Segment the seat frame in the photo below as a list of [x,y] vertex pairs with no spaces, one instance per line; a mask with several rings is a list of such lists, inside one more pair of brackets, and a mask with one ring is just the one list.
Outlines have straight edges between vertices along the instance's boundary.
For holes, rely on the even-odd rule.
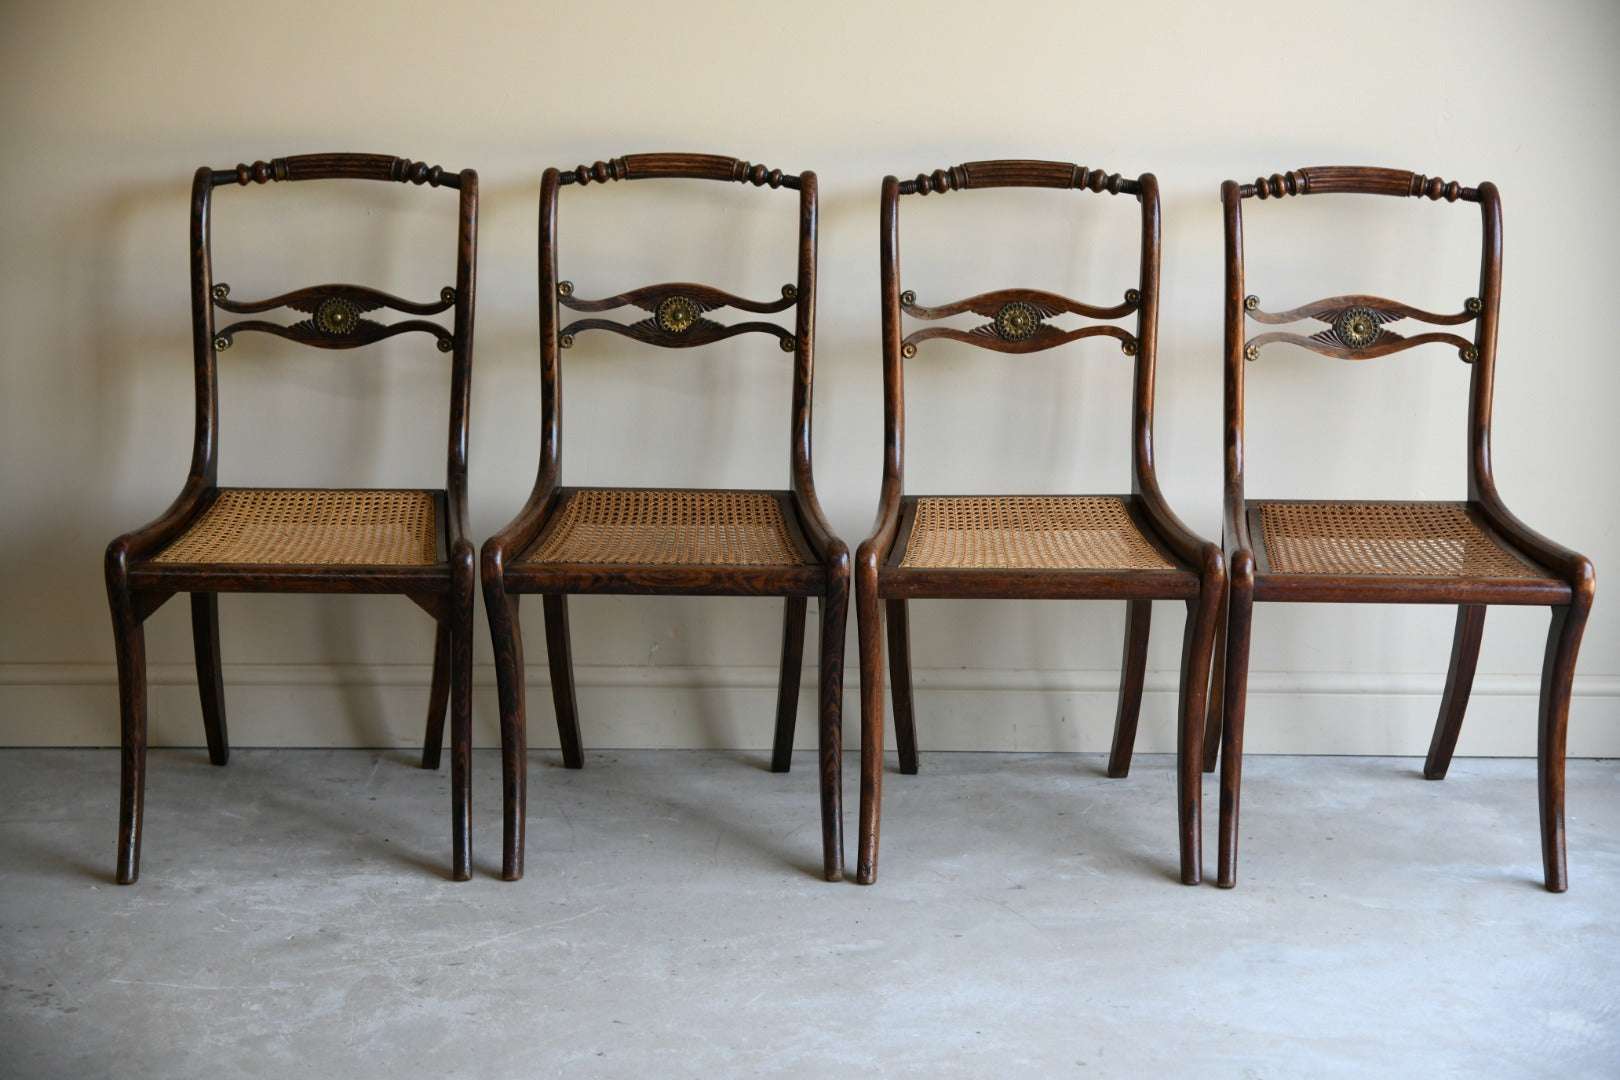
[[[1226,239],[1225,352],[1225,483],[1223,541],[1229,573],[1228,610],[1221,626],[1204,753],[1206,770],[1222,758],[1218,884],[1235,886],[1243,734],[1253,604],[1260,601],[1456,604],[1457,616],[1449,669],[1423,773],[1428,780],[1444,779],[1457,742],[1474,675],[1487,604],[1548,605],[1552,611],[1540,688],[1538,782],[1544,881],[1549,892],[1567,889],[1564,825],[1564,763],[1569,701],[1577,652],[1596,587],[1591,561],[1539,535],[1507,509],[1497,491],[1491,467],[1491,411],[1501,289],[1501,205],[1496,185],[1486,182],[1475,188],[1397,169],[1334,166],[1299,169],[1243,184],[1228,180],[1221,187]],[[1478,578],[1417,575],[1287,574],[1271,572],[1256,528],[1258,503],[1246,501],[1244,482],[1244,365],[1273,343],[1294,344],[1328,356],[1357,360],[1379,357],[1421,344],[1450,344],[1471,367],[1467,435],[1467,501],[1457,503],[1492,542],[1544,576],[1533,578]],[[1356,194],[1478,203],[1483,221],[1479,293],[1457,315],[1434,314],[1378,297],[1341,295],[1272,314],[1244,289],[1243,200],[1322,194]],[[1437,331],[1409,337],[1382,329],[1382,323],[1404,318],[1441,326],[1474,324],[1472,339]],[[1331,326],[1311,336],[1277,330],[1247,337],[1247,319],[1271,326],[1315,319]],[[1379,325],[1347,338],[1336,327],[1354,307]]]
[[[771,761],[772,772],[789,771],[796,718],[808,597],[819,597],[821,640],[818,742],[823,871],[829,882],[843,877],[841,731],[844,636],[850,581],[848,548],[832,531],[818,502],[811,470],[811,423],[816,273],[817,179],[813,172],[790,174],[728,157],[696,153],[634,154],[567,171],[545,170],[540,193],[539,283],[542,438],[538,474],[527,502],[514,519],[484,543],[481,553],[481,576],[494,651],[500,702],[503,763],[503,879],[518,880],[524,868],[527,760],[525,683],[519,605],[522,594],[541,593],[553,700],[565,767],[584,766],[573,674],[567,604],[568,594],[784,596],[785,600],[778,700]],[[793,358],[788,489],[772,492],[781,501],[786,522],[808,564],[792,566],[569,564],[524,562],[573,489],[561,485],[561,351],[588,330],[605,330],[660,347],[686,348],[753,331],[773,335]],[[599,301],[580,300],[557,270],[557,211],[561,186],[649,179],[703,180],[797,190],[799,215],[796,279],[779,301],[755,302],[691,283],[654,284]],[[750,312],[794,311],[792,332],[767,321],[719,324],[701,316],[723,306]],[[564,325],[558,307],[590,313],[634,305],[650,316],[631,324],[587,317]],[[683,300],[691,304],[692,323],[673,330],[661,324],[660,306]]]
[[[285,157],[224,170],[198,169],[191,193],[191,295],[195,381],[195,435],[190,470],[179,495],[158,519],[113,540],[106,551],[105,572],[117,654],[121,723],[121,786],[116,880],[124,885],[138,877],[144,795],[147,727],[144,621],[177,592],[189,593],[202,711],[210,762],[224,766],[229,754],[219,641],[218,594],[232,592],[399,594],[425,610],[438,624],[421,766],[434,770],[439,765],[446,708],[451,712],[452,877],[465,881],[470,875],[470,749],[472,616],[476,566],[467,527],[467,443],[475,284],[478,181],[474,170],[455,172],[389,155],[337,153]],[[196,523],[218,497],[218,360],[238,333],[263,332],[322,349],[349,349],[407,332],[428,333],[451,359],[446,487],[435,492],[437,562],[429,565],[161,563],[152,560]],[[214,280],[210,249],[212,196],[216,186],[335,179],[406,183],[451,189],[459,193],[455,283],[435,302],[415,303],[356,285],[316,285],[261,302],[231,300],[229,286]],[[252,315],[284,308],[305,313],[303,321],[289,325],[251,318],[220,327],[218,312]],[[416,316],[452,311],[452,327],[418,318],[383,324],[363,317],[379,307]],[[335,325],[318,314],[332,303],[352,321]]]
[[[1129,770],[1142,694],[1153,599],[1180,600],[1186,604],[1178,711],[1177,796],[1181,881],[1195,885],[1201,878],[1201,749],[1209,666],[1225,579],[1219,547],[1194,535],[1170,510],[1159,490],[1151,447],[1160,269],[1160,205],[1157,179],[1149,172],[1134,180],[1062,162],[1006,160],[968,163],[902,182],[892,175],[883,181],[881,216],[881,296],[884,369],[884,453],[880,502],[872,534],[859,546],[855,561],[862,711],[862,766],[857,881],[870,884],[876,877],[883,774],[883,651],[886,626],[900,772],[913,775],[919,768],[911,675],[907,600],[922,597],[1069,599],[1119,599],[1127,601],[1121,687],[1108,775],[1123,778]],[[924,339],[942,337],[1005,353],[1026,353],[1091,336],[1114,336],[1133,363],[1131,493],[1119,496],[1143,536],[1173,565],[1173,570],[937,568],[901,567],[916,497],[904,494],[904,365]],[[900,196],[1006,187],[1073,189],[1135,196],[1142,206],[1138,284],[1119,305],[1102,308],[1035,290],[1009,289],[926,308],[900,286],[898,211]],[[938,325],[903,335],[901,315],[929,321],[968,312],[993,320],[969,333]],[[1013,304],[1037,315],[1033,331],[1004,334],[997,326]],[[1063,311],[1099,321],[1080,330],[1060,332],[1044,318]],[[1134,333],[1107,322],[1135,315]]]

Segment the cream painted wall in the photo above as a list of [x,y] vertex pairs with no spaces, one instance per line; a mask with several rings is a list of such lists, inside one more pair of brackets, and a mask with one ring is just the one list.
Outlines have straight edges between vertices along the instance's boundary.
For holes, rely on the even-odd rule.
[[[471,487],[474,533],[497,529],[527,494],[536,452],[535,203],[541,169],[641,150],[693,148],[820,174],[823,192],[815,469],[831,521],[854,546],[869,527],[876,499],[880,429],[876,216],[879,179],[983,157],[1053,157],[1162,179],[1166,220],[1157,439],[1163,485],[1173,506],[1204,535],[1219,531],[1221,180],[1317,163],[1381,164],[1500,185],[1506,205],[1506,274],[1494,442],[1501,490],[1522,518],[1609,568],[1620,565],[1620,513],[1612,480],[1620,390],[1609,325],[1620,209],[1605,185],[1620,172],[1620,8],[1611,1],[1330,5],[1004,3],[769,4],[10,2],[0,8],[0,492],[0,745],[115,744],[117,696],[100,561],[107,540],[162,510],[183,478],[191,435],[185,230],[192,169],[330,148],[396,153],[481,171],[483,200]],[[232,739],[239,745],[390,745],[419,738],[431,629],[404,600],[229,596],[222,605]],[[1251,492],[1457,497],[1462,488],[1463,365],[1436,350],[1354,368],[1279,354],[1252,371]],[[918,604],[914,644],[925,747],[1099,749],[1112,722],[1121,604]],[[575,647],[588,745],[762,746],[768,743],[779,607],[758,601],[576,600]],[[1083,345],[1065,356],[1006,363],[944,349],[912,388],[912,487],[1058,491],[1123,483],[1125,390],[1117,351]],[[226,357],[224,479],[239,482],[437,483],[443,405],[436,357],[389,349],[273,364],[274,350],[258,345]],[[570,357],[566,462],[575,481],[625,482],[648,448],[668,482],[784,483],[786,384],[775,349],[636,361],[605,347]],[[1452,613],[1437,608],[1264,608],[1256,619],[1249,744],[1254,751],[1422,752],[1447,659]],[[949,296],[1000,284],[1042,284],[1105,297],[1126,285],[1092,245],[1120,240],[1128,207],[1093,199],[1100,216],[1046,228],[1032,212],[1050,204],[985,196],[982,261],[957,258],[944,230],[974,206],[957,195],[907,211],[908,283]],[[1329,240],[1312,219],[1306,235],[1345,248],[1349,280],[1294,281],[1280,259],[1257,291],[1280,300],[1367,289],[1450,306],[1473,291],[1472,258],[1451,259],[1422,228],[1470,244],[1478,216],[1394,206]],[[443,274],[401,262],[408,249],[340,192],[274,255],[220,273],[280,287],[347,276],[421,293]],[[1493,610],[1462,753],[1531,754],[1544,612]],[[682,274],[773,291],[789,265],[739,253],[784,234],[766,192],[739,211],[673,219],[617,190],[599,215],[625,239],[651,229],[709,236],[714,250]],[[1572,753],[1620,754],[1620,609],[1603,586],[1587,632],[1572,715]],[[185,606],[172,603],[148,625],[156,743],[200,743]],[[1181,611],[1160,605],[1140,745],[1168,750]],[[218,262],[269,228],[263,201],[223,194]],[[449,243],[438,203],[412,188],[388,203],[407,237]],[[479,612],[476,735],[494,743],[495,694]],[[612,245],[571,254],[605,293],[658,276],[612,274]],[[532,742],[552,738],[543,662],[531,663]],[[360,238],[359,254],[341,257],[316,234]],[[277,192],[272,211],[316,206],[300,192]]]

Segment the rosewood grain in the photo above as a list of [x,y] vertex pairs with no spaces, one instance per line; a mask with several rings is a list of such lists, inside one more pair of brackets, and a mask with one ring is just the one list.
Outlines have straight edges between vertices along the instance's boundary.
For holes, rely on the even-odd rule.
[[[900,772],[915,773],[918,765],[906,603],[911,597],[1117,599],[1129,602],[1121,693],[1109,775],[1122,776],[1128,771],[1141,696],[1152,599],[1182,600],[1187,608],[1178,727],[1177,810],[1181,880],[1197,884],[1201,874],[1200,789],[1205,698],[1212,647],[1225,581],[1220,549],[1187,530],[1160,495],[1151,449],[1160,270],[1160,205],[1157,181],[1151,173],[1132,180],[1063,162],[1008,160],[966,163],[902,182],[892,175],[883,182],[881,218],[881,304],[884,376],[884,448],[880,502],[871,536],[858,547],[855,570],[861,675],[862,776],[857,879],[868,884],[876,878],[883,771],[883,622],[886,614]],[[904,565],[918,514],[918,497],[904,494],[904,364],[919,361],[923,343],[942,337],[1002,353],[1027,353],[1102,334],[1114,338],[1133,367],[1131,490],[1118,498],[1125,530],[1134,530],[1158,558],[1153,567],[1076,561],[1074,565],[973,567]],[[956,301],[924,304],[900,285],[898,212],[901,196],[1007,187],[1043,187],[1135,196],[1140,206],[1140,246],[1132,284],[1118,304],[1093,304],[1037,289],[1003,289]],[[987,320],[968,331],[935,326],[904,333],[902,317],[930,321],[971,313]],[[1096,322],[1065,332],[1048,321],[1063,314]]]
[[[463,881],[470,875],[470,773],[471,645],[475,561],[466,523],[467,445],[475,282],[478,182],[472,169],[459,172],[387,155],[335,153],[286,157],[225,170],[198,169],[191,197],[191,290],[196,424],[191,467],[177,498],[159,518],[112,541],[106,553],[105,570],[119,669],[122,759],[117,881],[135,882],[139,867],[147,733],[144,619],[176,593],[189,593],[204,727],[212,763],[223,766],[229,756],[218,634],[218,594],[227,592],[380,593],[402,595],[430,614],[436,624],[433,671],[422,758],[424,768],[438,768],[446,709],[451,716],[452,876]],[[310,564],[155,561],[174,541],[194,528],[218,499],[218,363],[237,335],[255,330],[323,349],[351,348],[407,333],[426,334],[449,356],[450,407],[445,487],[432,493],[437,537],[433,560],[401,565],[336,559]],[[370,180],[442,187],[458,193],[453,280],[433,301],[412,302],[359,285],[329,284],[297,289],[266,300],[233,300],[229,285],[215,279],[210,252],[214,189],[222,185],[313,180]],[[259,314],[285,308],[309,317],[293,323],[254,319],[216,327],[216,313]],[[450,327],[424,318],[383,324],[363,316],[382,308],[413,315],[451,314]],[[318,538],[341,547],[343,536],[332,534]]]
[[[1473,187],[1415,173],[1380,168],[1328,167],[1291,170],[1244,185],[1228,180],[1221,189],[1226,239],[1225,333],[1225,485],[1223,539],[1229,575],[1228,601],[1206,727],[1205,768],[1214,768],[1217,735],[1221,754],[1219,884],[1230,888],[1236,881],[1242,749],[1253,606],[1256,601],[1454,604],[1459,608],[1450,667],[1423,775],[1443,779],[1459,735],[1476,665],[1487,604],[1548,605],[1552,611],[1541,683],[1538,765],[1544,884],[1552,892],[1567,889],[1563,817],[1564,757],[1570,690],[1579,643],[1596,587],[1591,561],[1533,532],[1506,508],[1496,490],[1490,455],[1491,406],[1501,287],[1501,208],[1497,187],[1489,182]],[[1357,565],[1346,555],[1333,567],[1278,572],[1269,557],[1262,506],[1285,507],[1297,500],[1248,501],[1244,481],[1244,401],[1246,368],[1274,344],[1289,344],[1345,359],[1371,359],[1430,343],[1444,343],[1470,365],[1466,468],[1467,500],[1459,503],[1379,504],[1324,500],[1305,502],[1326,512],[1365,513],[1367,507],[1420,507],[1471,525],[1471,542],[1490,546],[1499,571],[1391,572],[1383,565]],[[1243,200],[1325,194],[1361,194],[1477,204],[1483,220],[1479,284],[1458,313],[1441,315],[1381,297],[1345,294],[1268,314],[1245,288]],[[1405,319],[1443,326],[1471,326],[1471,337],[1436,332],[1404,337],[1384,326]],[[1268,332],[1246,337],[1248,320],[1274,326],[1309,318],[1329,325],[1311,334]],[[1353,550],[1349,538],[1338,537],[1339,551]],[[1445,543],[1437,535],[1425,549]]]

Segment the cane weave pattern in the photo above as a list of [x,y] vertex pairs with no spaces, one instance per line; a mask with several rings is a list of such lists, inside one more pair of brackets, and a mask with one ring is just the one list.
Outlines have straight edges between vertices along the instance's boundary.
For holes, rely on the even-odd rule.
[[1140,533],[1120,498],[1107,496],[1001,496],[997,497],[927,497],[917,499],[909,540],[900,566],[922,568],[1171,570],[1175,569]]
[[809,564],[796,550],[776,496],[763,492],[635,489],[588,489],[575,492],[560,512],[558,522],[524,561],[530,563],[619,565],[794,566]]
[[434,494],[428,491],[350,490],[222,489],[214,503],[192,526],[152,560],[157,563],[174,564],[357,565],[435,565],[437,528]]
[[1288,574],[1457,576],[1507,578],[1539,578],[1544,576],[1514,557],[1482,532],[1457,504],[1263,503],[1259,506],[1264,546],[1272,572]]

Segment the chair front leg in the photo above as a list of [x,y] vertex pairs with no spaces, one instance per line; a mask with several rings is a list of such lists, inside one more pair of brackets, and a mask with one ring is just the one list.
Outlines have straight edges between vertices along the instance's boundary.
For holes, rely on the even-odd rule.
[[831,580],[820,611],[821,652],[818,738],[821,812],[825,879],[830,882],[843,880],[844,858],[842,823],[842,768],[841,759],[843,667],[849,584],[846,553],[841,576],[828,572]]
[[1216,769],[1222,736],[1225,693],[1226,642],[1229,599],[1218,606],[1211,666],[1211,680],[1207,701],[1202,750],[1202,767],[1204,772],[1211,773]]
[[147,683],[144,626],[134,611],[133,599],[125,591],[112,596],[112,614],[120,695],[121,769],[119,824],[116,882],[122,885],[133,884],[138,879],[143,812],[147,725]]
[[1217,884],[1223,888],[1235,887],[1244,721],[1253,601],[1253,562],[1245,551],[1232,561],[1228,592],[1229,603],[1226,624],[1224,670],[1218,870]]
[[440,618],[436,620],[434,656],[421,762],[421,768],[435,770],[440,766],[444,724],[450,693],[452,658],[452,628],[448,619]]
[[1578,593],[1569,605],[1553,607],[1542,673],[1538,733],[1538,795],[1545,888],[1552,892],[1562,892],[1568,889],[1565,836],[1565,762],[1568,710],[1577,655],[1590,607],[1590,597]]
[[1178,699],[1179,717],[1177,745],[1178,811],[1182,883],[1192,885],[1200,883],[1202,870],[1202,751],[1207,710],[1207,698],[1214,641],[1222,615],[1224,583],[1218,576],[1212,583],[1207,577],[1198,599],[1188,601],[1182,653],[1182,668]]
[[1446,776],[1460,733],[1474,678],[1487,608],[1484,604],[1459,604],[1447,679],[1423,772],[1425,779],[1440,780]]
[[457,881],[469,881],[471,874],[471,745],[473,613],[476,577],[472,549],[468,545],[459,552],[452,583],[449,618],[451,642],[451,701],[450,705],[453,877]]
[[525,670],[519,609],[520,594],[507,594],[500,576],[490,576],[487,570],[484,580],[485,604],[493,652],[500,712],[503,825],[502,879],[513,882],[522,878],[524,869],[526,797],[526,723]]
[[565,767],[572,769],[583,768],[583,759],[571,655],[571,647],[566,594],[546,594],[543,598],[543,606],[549,666],[560,745]]
[[776,721],[774,730],[771,771],[784,774],[790,770],[801,675],[807,603],[807,597],[786,597],[785,604]]
[[875,879],[879,842],[884,740],[882,606],[878,598],[875,569],[868,575],[861,574],[862,566],[858,564],[856,597],[859,658],[861,685],[861,788],[859,812],[857,883],[870,885]]
[[903,599],[885,600],[890,673],[897,755],[901,774],[914,775],[919,771],[919,758],[915,722],[909,634],[908,602]]
[[211,763],[217,766],[224,766],[230,757],[223,686],[219,630],[218,595],[213,593],[192,593],[190,598],[194,649],[205,735]]
[[1144,682],[1152,607],[1152,600],[1128,600],[1123,650],[1121,681],[1113,742],[1106,775],[1113,778],[1122,778],[1128,775],[1134,747]]

